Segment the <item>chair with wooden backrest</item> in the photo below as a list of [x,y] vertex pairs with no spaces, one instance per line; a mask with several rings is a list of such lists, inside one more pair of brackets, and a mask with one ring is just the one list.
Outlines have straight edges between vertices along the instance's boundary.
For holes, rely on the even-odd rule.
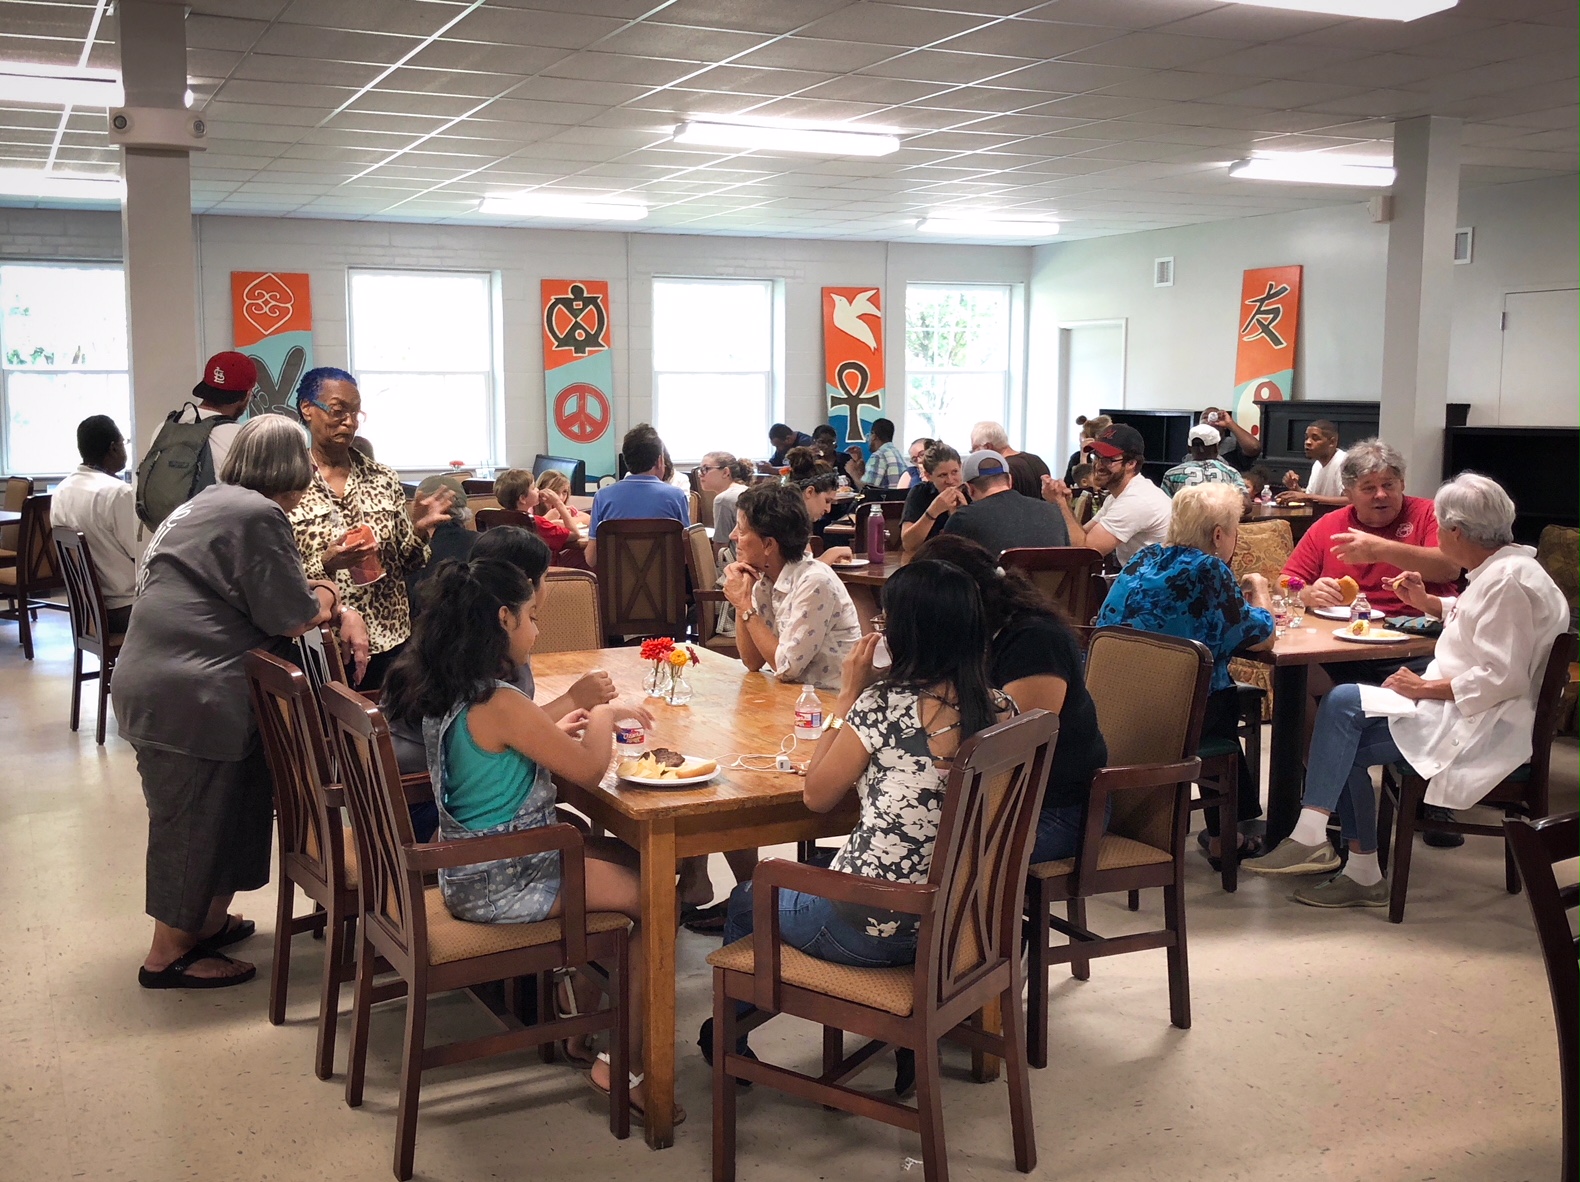
[[[254,712],[273,781],[277,819],[279,882],[269,1003],[269,1021],[278,1027],[285,1019],[293,937],[306,932],[323,933],[325,942],[314,1072],[322,1080],[332,1076],[341,984],[354,979],[354,938],[357,910],[357,861],[342,824],[343,793],[333,776],[318,698],[304,671],[258,648],[246,655],[245,668]],[[294,915],[297,886],[316,906],[313,914]]]
[[867,501],[857,507],[854,519],[854,536],[851,543],[853,554],[859,556],[867,553],[867,522],[874,513],[880,514],[884,521],[885,538],[884,543],[886,554],[894,554],[897,562],[902,549],[901,533],[904,502],[882,501]]
[[[747,1080],[920,1134],[924,1182],[947,1182],[948,1166],[942,1118],[939,1040],[947,1037],[972,1049],[975,1074],[983,1079],[985,1054],[1006,1060],[1016,1167],[1025,1174],[1035,1168],[1036,1158],[1021,1007],[1021,898],[1051,751],[1057,736],[1057,716],[1037,710],[980,732],[961,745],[949,774],[929,876],[926,884],[887,882],[776,859],[759,863],[753,878],[754,934],[708,956],[714,971],[713,1022],[714,1182],[732,1182],[735,1175],[736,1079]],[[777,891],[790,887],[856,907],[880,908],[920,917],[918,953],[914,967],[875,969],[836,965],[782,945],[778,933]],[[822,1075],[809,1075],[735,1054],[736,1038],[782,1012],[823,1025]],[[914,1050],[917,1064],[917,1103],[914,1108],[850,1088],[847,1084],[889,1044]],[[983,1029],[982,1010],[997,1004],[1004,1020],[1001,1036]],[[849,1055],[844,1054],[844,1030],[871,1040]],[[735,1002],[752,1003],[757,1011],[738,1018]]]
[[[1580,608],[1580,528],[1548,524],[1541,532],[1538,543],[1536,559],[1552,577],[1566,599],[1570,613],[1570,630],[1574,632]],[[1576,729],[1577,704],[1580,700],[1580,666],[1571,663],[1560,721],[1560,733],[1573,733]]]
[[679,640],[686,636],[687,610],[685,551],[682,525],[674,519],[619,519],[599,523],[596,541],[604,635],[611,638],[666,636]]
[[495,480],[491,478],[468,477],[461,480],[463,492],[470,498],[474,496],[494,496]]
[[[1088,979],[1091,958],[1162,947],[1167,950],[1171,1022],[1182,1030],[1191,1026],[1184,883],[1190,784],[1199,773],[1198,747],[1212,664],[1210,651],[1195,641],[1116,627],[1094,629],[1088,648],[1086,678],[1111,763],[1097,772],[1083,810],[1081,843],[1075,857],[1031,866],[1027,895],[1031,938],[1028,994],[1030,1057],[1033,1066],[1047,1066],[1049,969],[1053,964],[1069,962],[1074,977]],[[1086,899],[1099,894],[1133,892],[1154,887],[1163,889],[1164,928],[1105,939],[1086,928]],[[1062,933],[1069,942],[1051,947],[1050,931]],[[1065,902],[1068,919],[1052,915],[1054,905]],[[1112,799],[1112,818],[1105,832],[1102,817]]]
[[537,610],[538,637],[533,652],[541,654],[560,652],[597,650],[603,646],[603,634],[600,619],[598,578],[590,572],[554,567],[545,572],[543,583],[544,596]]
[[701,494],[697,491],[692,491],[687,494],[688,500],[688,521],[694,525],[701,521]]
[[[1511,895],[1519,892],[1520,882],[1516,863],[1503,826],[1417,817],[1428,783],[1408,764],[1384,767],[1378,821],[1380,867],[1389,871],[1391,829],[1393,866],[1391,872],[1389,920],[1402,923],[1407,896],[1415,832],[1442,832],[1505,838],[1506,888]],[[1576,634],[1560,633],[1550,651],[1537,697],[1531,740],[1532,754],[1527,762],[1489,790],[1476,806],[1500,809],[1506,817],[1517,816],[1538,819],[1549,815],[1549,758],[1558,723],[1570,665],[1576,654]]]
[[[57,565],[65,582],[74,643],[70,716],[70,730],[77,731],[80,719],[81,688],[84,680],[98,681],[98,717],[95,741],[102,746],[105,741],[110,683],[116,661],[124,641],[124,634],[111,634],[108,624],[108,612],[95,565],[84,535],[67,527],[53,527],[52,537]],[[83,672],[83,657],[85,653],[95,656],[99,667],[96,671]]]
[[50,514],[52,498],[50,494],[35,494],[26,498],[20,511],[16,565],[0,568],[0,598],[10,602],[11,607],[0,611],[0,619],[17,619],[24,656],[31,661],[34,655],[32,625],[40,608],[69,612],[69,606],[40,598],[47,593],[65,590],[66,585],[56,566]]
[[1099,610],[1107,586],[1099,577],[1105,557],[1097,550],[1085,547],[1047,547],[1043,548],[1014,548],[1003,551],[999,559],[1001,567],[1021,570],[1035,586],[1055,602],[1061,605],[1074,624],[1089,625]]
[[536,533],[536,527],[532,514],[498,507],[496,502],[495,507],[478,509],[475,514],[477,531],[482,532],[497,526],[507,525],[520,527]]
[[1577,1102],[1577,1078],[1580,1074],[1580,1023],[1576,1002],[1580,973],[1577,969],[1580,941],[1575,937],[1570,916],[1580,902],[1580,889],[1572,881],[1572,874],[1565,874],[1566,885],[1560,887],[1553,866],[1575,860],[1580,836],[1580,814],[1573,813],[1536,820],[1507,817],[1503,825],[1531,906],[1546,965],[1558,1034],[1562,1104],[1562,1178],[1563,1182],[1575,1182],[1580,1175],[1580,1106]]
[[699,644],[708,649],[738,658],[738,648],[734,637],[719,635],[717,630],[720,605],[727,603],[723,591],[716,587],[718,572],[716,554],[707,527],[694,524],[686,529],[686,550],[695,607],[696,635]]
[[[622,914],[586,910],[583,840],[573,825],[559,823],[521,832],[416,844],[387,726],[376,705],[340,684],[328,685],[324,701],[334,726],[344,793],[356,842],[359,872],[357,969],[352,1039],[346,1086],[347,1105],[358,1108],[362,1100],[377,957],[382,957],[405,984],[407,1008],[393,1173],[401,1180],[411,1177],[422,1071],[486,1056],[544,1047],[563,1039],[611,1031],[609,1121],[615,1137],[628,1137],[630,1118],[628,1087],[629,1021],[628,918]],[[425,1046],[428,999],[434,994],[538,974],[546,989],[554,970],[574,967],[605,979],[610,1004],[585,1014],[523,1026],[508,1013],[501,1020],[503,1032],[433,1047]],[[561,854],[561,917],[532,923],[469,923],[454,918],[446,908],[439,886],[424,888],[423,873],[550,851]]]
[[[3,496],[0,507],[8,511],[19,512],[23,504],[32,491],[32,480],[26,477],[10,476],[6,480]],[[0,567],[10,567],[15,565],[18,547],[19,528],[18,524],[0,525]]]

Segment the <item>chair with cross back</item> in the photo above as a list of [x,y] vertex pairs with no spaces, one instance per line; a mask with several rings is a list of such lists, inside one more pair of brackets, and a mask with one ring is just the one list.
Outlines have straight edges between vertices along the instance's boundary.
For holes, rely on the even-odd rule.
[[675,519],[612,519],[599,523],[597,538],[597,566],[604,634],[615,645],[630,637],[667,636],[680,641],[687,635],[688,617],[684,536],[682,524]]

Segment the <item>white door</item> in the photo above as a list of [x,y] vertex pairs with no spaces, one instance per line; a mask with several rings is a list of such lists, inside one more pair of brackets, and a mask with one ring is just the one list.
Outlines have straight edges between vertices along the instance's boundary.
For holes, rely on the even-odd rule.
[[1575,426],[1577,422],[1576,390],[1580,387],[1580,346],[1577,342],[1577,326],[1580,322],[1580,290],[1566,289],[1509,293],[1505,295],[1498,424],[1508,426]]
[[1060,457],[1068,456],[1075,449],[1080,429],[1074,420],[1079,416],[1094,417],[1103,408],[1119,408],[1125,406],[1125,371],[1126,321],[1121,319],[1060,325],[1059,373],[1061,420]]

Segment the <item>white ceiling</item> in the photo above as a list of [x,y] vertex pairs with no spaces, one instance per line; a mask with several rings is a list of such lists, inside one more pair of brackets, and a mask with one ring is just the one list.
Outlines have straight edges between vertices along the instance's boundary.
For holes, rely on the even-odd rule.
[[[1230,180],[1224,164],[1258,149],[1388,155],[1393,118],[1426,114],[1463,118],[1467,183],[1507,182],[1577,170],[1576,0],[1461,0],[1457,8],[1410,23],[1348,19],[1200,0],[507,0],[196,0],[187,23],[189,77],[209,124],[208,150],[192,157],[195,212],[508,224],[473,213],[481,196],[541,187],[561,194],[638,196],[653,207],[647,221],[619,229],[906,240],[927,211],[972,209],[1061,219],[1065,237],[1086,237],[1357,201],[1363,190]],[[884,159],[829,159],[681,147],[668,138],[678,120],[740,115],[897,128],[903,147]],[[105,144],[103,111],[0,105],[0,166],[116,172],[119,153]],[[95,0],[0,0],[0,59],[117,65],[113,11],[87,44]]]

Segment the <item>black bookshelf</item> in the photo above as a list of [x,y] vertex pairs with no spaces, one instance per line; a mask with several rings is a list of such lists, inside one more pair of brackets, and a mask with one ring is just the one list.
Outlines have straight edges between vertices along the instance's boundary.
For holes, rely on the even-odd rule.
[[1495,478],[1516,503],[1515,537],[1522,543],[1534,545],[1546,524],[1580,526],[1580,512],[1577,508],[1576,470],[1580,470],[1580,427],[1469,426],[1457,425],[1446,430],[1442,475],[1444,479],[1469,469]]

